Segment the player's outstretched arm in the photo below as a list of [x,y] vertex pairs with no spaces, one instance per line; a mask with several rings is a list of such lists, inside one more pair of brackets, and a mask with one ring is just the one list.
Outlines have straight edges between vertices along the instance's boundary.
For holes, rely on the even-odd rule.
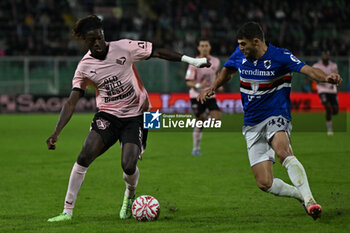
[[185,62],[189,64],[193,65],[197,67],[208,67],[211,65],[207,59],[208,58],[194,58],[184,55],[181,54],[175,51],[165,48],[155,48],[152,54],[152,57],[157,57],[163,59],[165,59],[171,61],[176,61],[181,62],[179,61]]
[[322,70],[308,65],[304,65],[300,70],[300,73],[302,73],[309,76],[312,79],[319,82],[326,82],[338,85],[342,82],[342,79],[340,75],[336,73],[333,73],[329,75],[326,75]]
[[79,99],[82,95],[80,91],[76,90],[72,90],[69,97],[67,101],[64,105],[60,113],[60,115],[54,131],[53,133],[46,141],[48,148],[48,149],[53,150],[56,148],[56,142],[59,134],[64,127],[69,121],[74,111],[76,105]]
[[209,97],[213,95],[217,89],[229,81],[231,78],[237,71],[235,71],[228,69],[225,67],[224,66],[222,70],[219,75],[219,76],[216,80],[212,87],[211,87],[207,90],[202,92],[196,99],[202,103]]

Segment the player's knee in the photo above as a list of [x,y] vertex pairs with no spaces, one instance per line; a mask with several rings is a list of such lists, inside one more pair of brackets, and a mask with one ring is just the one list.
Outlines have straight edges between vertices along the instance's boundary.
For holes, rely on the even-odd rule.
[[128,175],[133,175],[135,173],[136,169],[136,165],[130,164],[124,164],[123,162],[122,166],[124,173]]
[[125,174],[126,173],[128,175],[133,175],[135,173],[136,169],[136,167],[137,161],[133,161],[125,160],[126,161],[122,161],[122,168]]
[[90,164],[91,163],[87,156],[81,153],[78,157],[77,162],[79,165],[86,167],[88,167]]
[[122,161],[122,166],[123,170],[127,175],[131,175],[135,173],[138,157],[140,154],[140,148],[135,144],[128,143],[124,145],[123,144]]
[[82,166],[87,167],[92,163],[93,159],[93,155],[89,153],[87,153],[83,151],[79,154],[77,161],[78,164]]
[[266,192],[270,189],[272,185],[272,181],[268,180],[263,180],[265,181],[258,181],[257,186],[258,184],[259,189],[260,189],[265,192]]
[[276,147],[275,152],[280,162],[282,163],[285,158],[291,155],[291,153],[288,149],[282,148],[277,148]]
[[333,107],[332,115],[333,113],[333,115],[337,115],[339,111],[339,108],[337,107]]

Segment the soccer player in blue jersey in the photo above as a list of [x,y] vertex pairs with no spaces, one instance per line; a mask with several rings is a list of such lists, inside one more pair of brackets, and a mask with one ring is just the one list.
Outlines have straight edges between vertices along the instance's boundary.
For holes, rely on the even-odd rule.
[[[327,82],[339,85],[342,80],[339,74],[334,73],[327,75],[319,69],[311,67],[298,59],[288,50],[265,43],[264,34],[259,24],[253,22],[249,22],[240,27],[237,33],[238,47],[225,64],[218,78],[209,90],[202,92],[198,99],[202,102],[214,94],[217,89],[224,84],[238,71],[240,75],[240,89],[242,102],[244,109],[244,121],[243,134],[246,138],[249,159],[258,187],[264,191],[279,196],[293,197],[300,201],[309,215],[315,220],[321,215],[322,207],[316,203],[310,189],[305,171],[302,165],[294,155],[290,143],[291,121],[291,104],[290,97],[292,72],[300,72],[319,82]],[[281,163],[287,170],[290,179],[294,186],[288,184],[278,178],[274,178],[272,167],[275,153]]]

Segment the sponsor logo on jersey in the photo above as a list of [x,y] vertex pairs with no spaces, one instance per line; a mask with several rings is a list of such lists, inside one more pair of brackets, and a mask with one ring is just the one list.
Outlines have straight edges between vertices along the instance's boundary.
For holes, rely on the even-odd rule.
[[239,69],[240,74],[248,75],[261,76],[275,76],[275,71],[271,70],[272,71],[264,71],[256,69],[254,70],[247,70],[239,68],[238,71]]
[[265,60],[264,62],[264,66],[267,70],[268,69],[271,67],[271,60]]
[[106,104],[107,103],[114,101],[123,99],[133,94],[134,93],[134,89],[132,89],[127,92],[123,94],[117,95],[119,96],[111,97],[103,97]]
[[125,57],[121,57],[117,59],[116,58],[116,63],[120,65],[124,65],[126,61],[126,58]]
[[248,95],[248,101],[250,102],[256,99],[260,99],[261,97],[262,96]]

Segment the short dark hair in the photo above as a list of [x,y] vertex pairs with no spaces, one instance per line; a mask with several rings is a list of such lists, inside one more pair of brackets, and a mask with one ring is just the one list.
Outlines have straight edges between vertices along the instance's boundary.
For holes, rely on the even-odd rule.
[[96,29],[102,29],[102,22],[100,18],[99,18],[95,15],[90,15],[86,17],[78,20],[72,30],[72,34],[74,38],[79,39],[84,39],[85,36],[87,32]]
[[208,41],[210,44],[210,42],[209,38],[205,37],[199,37],[197,40],[197,45],[199,45],[201,41]]
[[258,23],[254,22],[249,22],[244,24],[238,29],[237,34],[237,39],[242,39],[247,38],[245,39],[252,40],[253,38],[257,38],[263,41],[264,41],[264,33],[261,27]]

